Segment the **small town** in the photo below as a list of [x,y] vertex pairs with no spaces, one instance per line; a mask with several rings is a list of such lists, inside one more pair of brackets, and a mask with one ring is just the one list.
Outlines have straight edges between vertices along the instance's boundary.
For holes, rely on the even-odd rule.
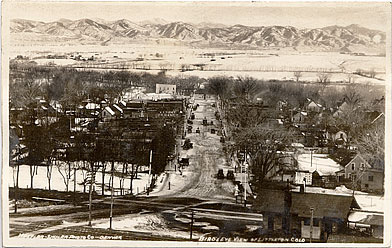
[[8,247],[126,247],[256,247],[279,246],[290,247],[321,246],[336,247],[349,246],[390,247],[390,207],[391,200],[390,133],[385,131],[391,124],[390,71],[391,5],[387,2],[358,2],[180,1],[35,1],[5,1],[2,6],[2,68],[4,85],[1,97],[2,118],[3,246]]
[[129,73],[125,71],[107,72],[82,71],[68,68],[38,66],[16,57],[12,62],[10,77],[10,171],[9,175],[10,235],[21,237],[49,237],[82,234],[136,240],[173,240],[247,242],[383,242],[383,223],[385,99],[383,93],[373,86],[344,83],[337,86],[321,80],[329,75],[320,75],[320,82],[303,82],[297,74],[297,80],[279,82],[258,80],[250,77],[215,77],[205,80],[195,77],[167,77],[164,72],[157,75]]

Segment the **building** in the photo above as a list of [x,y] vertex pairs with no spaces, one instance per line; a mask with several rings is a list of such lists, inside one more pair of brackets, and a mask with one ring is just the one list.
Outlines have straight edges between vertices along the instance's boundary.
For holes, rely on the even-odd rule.
[[[291,192],[291,205],[290,209],[291,219],[291,228],[292,232],[299,233],[302,238],[310,238],[311,227],[312,225],[312,240],[326,241],[329,235],[342,232],[347,227],[348,217],[351,209],[360,207],[353,196],[349,195],[316,194],[312,193]],[[312,218],[313,220],[313,225],[310,224]]]
[[365,229],[365,233],[366,232],[370,234],[375,238],[381,239],[383,238],[384,224],[384,217],[382,213],[376,212],[371,212],[365,211],[367,212],[359,211],[352,211],[350,214],[348,219],[350,228],[361,230]]
[[308,116],[308,113],[306,112],[301,111],[293,115],[292,120],[293,123],[303,123],[307,120]]
[[162,84],[156,84],[156,94],[166,93],[167,94],[175,95],[176,93],[176,85]]
[[314,112],[321,112],[323,110],[323,106],[322,105],[315,102],[309,99],[307,100],[309,101],[305,108],[307,110],[305,111]]
[[[283,233],[307,239],[311,238],[310,233],[312,233],[312,240],[319,241],[327,241],[329,234],[337,234],[343,232],[347,226],[349,214],[351,210],[360,208],[354,197],[349,194],[335,194],[309,193],[303,190],[299,192],[289,191],[288,189],[282,190],[263,189],[257,196],[253,206],[255,211],[263,214],[263,227],[264,233]],[[311,219],[313,222],[311,226]]]
[[258,194],[254,203],[257,212],[263,213],[263,230],[265,230],[265,233],[268,233],[276,231],[283,231],[287,233],[290,232],[289,220],[290,216],[289,213],[290,203],[291,205],[290,196],[290,192],[287,190],[276,190],[264,189]]
[[354,187],[358,190],[370,191],[375,192],[382,192],[384,183],[384,166],[380,164],[374,164],[372,165],[367,162],[361,155],[357,154],[352,160],[345,165],[344,172],[344,178],[350,180],[353,187]]

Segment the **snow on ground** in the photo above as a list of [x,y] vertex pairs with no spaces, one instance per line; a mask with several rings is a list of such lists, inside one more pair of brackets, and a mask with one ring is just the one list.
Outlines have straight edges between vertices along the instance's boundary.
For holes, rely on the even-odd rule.
[[335,171],[336,172],[340,170],[344,168],[343,167],[331,159],[330,158],[329,159],[327,154],[300,154],[298,157],[298,166],[300,170],[307,170],[311,172],[317,171],[321,176],[326,175],[335,175]]
[[375,195],[367,194],[363,192],[355,192],[355,198],[362,210],[384,212],[384,207],[385,201],[384,196]]
[[[37,173],[34,177],[33,187],[36,189],[48,189],[47,168],[42,166],[38,166]],[[56,166],[54,164],[52,172],[51,187],[52,190],[65,191],[66,187],[62,176],[59,172]],[[21,165],[19,173],[19,188],[30,188],[30,167],[26,165]],[[148,173],[138,173],[138,179],[133,179],[133,193],[142,192],[148,183]],[[77,170],[76,176],[77,182],[76,190],[83,193],[83,185],[81,185],[84,177],[86,177],[87,171]],[[96,174],[96,190],[99,194],[101,191],[102,175],[101,171]],[[9,172],[9,179],[8,184],[11,188],[14,184],[13,178],[17,177],[13,175],[13,171],[10,167]],[[114,184],[115,189],[120,189],[120,178],[115,175]],[[72,172],[69,186],[69,190],[73,192],[73,172]],[[125,182],[124,189],[130,189],[130,179],[125,179],[124,184]],[[105,184],[108,185],[110,178],[110,171],[105,174]],[[105,194],[109,194],[112,192],[109,190],[105,190]],[[88,192],[88,186],[86,186],[86,192]]]
[[[158,214],[146,214],[140,215],[134,216],[136,215],[126,215],[113,219],[113,229],[115,230],[140,232],[149,233],[153,235],[165,236],[169,236],[179,238],[189,238],[190,233],[186,231],[177,230],[168,226],[166,221],[163,217]],[[104,220],[92,226],[98,228],[103,228],[105,229],[109,227],[109,220]],[[201,235],[196,232],[193,232],[193,237],[197,238]]]

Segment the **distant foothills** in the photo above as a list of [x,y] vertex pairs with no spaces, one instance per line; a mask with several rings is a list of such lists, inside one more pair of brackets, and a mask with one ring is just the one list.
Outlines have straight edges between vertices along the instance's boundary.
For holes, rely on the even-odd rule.
[[355,24],[347,26],[332,26],[310,29],[300,29],[290,26],[250,26],[238,25],[230,26],[214,23],[204,23],[194,24],[182,22],[169,22],[158,18],[153,20],[136,23],[125,19],[113,21],[107,21],[100,19],[84,19],[76,20],[62,19],[52,22],[46,22],[18,19],[11,20],[11,37],[16,41],[29,39],[36,42],[55,41],[87,41],[103,45],[122,43],[133,41],[150,40],[158,44],[162,41],[166,40],[194,46],[220,46],[225,47],[229,46],[248,47],[292,47],[299,50],[308,47],[327,51],[331,50],[345,52],[349,52],[363,48],[379,48],[385,50],[386,34],[381,31],[365,28]]

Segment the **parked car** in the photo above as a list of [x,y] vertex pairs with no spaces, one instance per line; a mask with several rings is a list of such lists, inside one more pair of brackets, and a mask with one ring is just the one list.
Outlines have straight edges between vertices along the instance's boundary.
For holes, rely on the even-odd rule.
[[186,138],[183,146],[183,149],[187,150],[193,148],[193,143],[189,141],[191,140],[187,138],[187,140]]
[[200,129],[198,127],[196,130],[196,133],[200,133]]
[[235,176],[234,175],[234,171],[232,170],[228,170],[226,177],[226,178],[230,180],[234,180]]
[[215,129],[211,128],[211,134],[215,134]]
[[182,166],[188,166],[189,164],[189,158],[181,158],[180,163]]
[[195,119],[195,114],[193,112],[190,117],[191,117],[192,120]]
[[224,179],[224,176],[223,169],[219,169],[217,174],[217,178],[220,179]]

